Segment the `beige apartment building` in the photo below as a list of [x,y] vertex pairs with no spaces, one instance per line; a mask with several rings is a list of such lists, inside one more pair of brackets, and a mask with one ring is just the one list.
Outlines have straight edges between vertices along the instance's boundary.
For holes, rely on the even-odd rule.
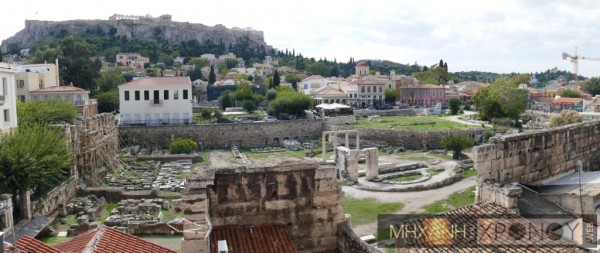
[[50,87],[59,86],[59,82],[58,61],[54,64],[37,64],[17,65],[14,67],[16,83],[16,96],[19,101],[24,102],[30,99],[30,92]]

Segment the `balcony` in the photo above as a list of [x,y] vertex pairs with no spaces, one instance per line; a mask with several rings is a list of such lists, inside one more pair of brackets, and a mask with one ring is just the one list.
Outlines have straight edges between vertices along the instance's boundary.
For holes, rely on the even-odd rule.
[[155,100],[151,100],[149,101],[151,105],[162,105],[163,101],[164,100],[160,100],[156,99]]
[[74,104],[77,106],[82,106],[86,104],[86,101],[81,100],[79,101],[74,101]]
[[5,95],[0,95],[0,105],[3,105],[5,102]]

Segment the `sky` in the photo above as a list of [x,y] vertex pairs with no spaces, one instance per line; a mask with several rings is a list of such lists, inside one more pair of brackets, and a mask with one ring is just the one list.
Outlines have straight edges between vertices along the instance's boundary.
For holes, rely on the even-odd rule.
[[[236,0],[220,1],[178,1],[174,2],[153,0],[53,1],[29,0],[24,7],[22,1],[8,1],[2,4],[3,13],[0,17],[0,40],[4,40],[24,28],[25,19],[58,21],[77,19],[106,19],[113,14],[146,15],[158,16],[170,13],[176,21],[213,25],[220,24],[230,27],[252,28],[264,32],[266,43],[280,49],[293,49],[307,57],[322,58],[346,62],[353,56],[355,60],[364,59],[381,59],[407,64],[433,65],[443,58],[452,72],[476,70],[503,73],[516,72],[520,73],[539,72],[554,68],[572,71],[574,66],[570,61],[561,59],[564,52],[574,55],[576,46],[580,57],[600,57],[600,4],[594,0],[573,0],[565,1],[539,0],[467,1],[400,0],[342,1],[312,0],[295,1],[240,1]],[[600,76],[600,61],[579,60],[579,74],[589,77]]]

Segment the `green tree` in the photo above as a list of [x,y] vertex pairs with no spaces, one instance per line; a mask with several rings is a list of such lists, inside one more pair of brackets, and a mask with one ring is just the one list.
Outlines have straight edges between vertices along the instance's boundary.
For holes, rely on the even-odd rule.
[[561,115],[556,115],[551,117],[549,125],[551,127],[555,127],[576,123],[581,122],[583,121],[581,116],[577,111],[571,110],[564,110],[559,114]]
[[267,91],[266,96],[267,101],[269,101],[269,102],[273,100],[277,97],[277,91],[275,89],[271,89]]
[[206,120],[210,120],[212,116],[213,111],[212,110],[208,108],[204,108],[201,112],[201,117]]
[[458,135],[447,135],[442,138],[440,142],[440,144],[448,150],[449,150],[453,151],[453,159],[459,159],[461,153],[464,149],[472,147],[474,144],[474,140],[469,135],[465,134],[460,134]]
[[579,98],[581,97],[581,93],[579,91],[570,89],[569,89],[562,91],[561,95],[562,97],[571,98]]
[[457,98],[451,98],[448,102],[449,110],[450,108],[451,115],[457,115],[460,109],[460,105],[461,103],[459,99]]
[[228,90],[222,92],[218,100],[221,106],[221,108],[224,112],[226,108],[234,106],[235,98],[234,99],[234,94],[232,91]]
[[99,93],[96,98],[97,99],[98,109],[100,113],[109,112],[113,112],[119,110],[119,96],[118,89],[112,89],[114,90]]
[[102,64],[97,57],[94,61],[92,58],[92,53],[89,44],[84,41],[76,41],[72,35],[67,35],[60,45],[60,49],[63,54],[59,57],[60,71],[60,75],[63,84],[68,84],[73,83],[74,86],[88,90],[94,95],[97,91],[96,86],[98,82],[96,81],[100,76],[100,69]]
[[594,96],[600,94],[600,78],[598,77],[593,77],[583,82],[582,87],[583,89]]
[[323,62],[313,62],[315,63],[310,63],[306,65],[306,70],[309,74],[316,75],[320,75],[324,77],[326,77],[330,76],[330,69],[327,64],[326,64]]
[[20,124],[18,129],[0,137],[0,181],[0,191],[2,192],[15,194],[29,190],[34,191],[36,195],[42,195],[67,179],[69,170],[73,163],[73,155],[64,135],[64,130],[59,127],[53,127],[36,124]]
[[305,116],[305,110],[309,109],[312,105],[313,101],[312,97],[299,92],[293,91],[286,87],[288,89],[283,89],[281,88],[277,90],[278,94],[276,99],[272,101],[269,105],[271,113],[279,117],[285,114],[289,115],[293,115],[300,118]]
[[193,69],[188,73],[188,75],[190,78],[190,80],[194,81],[199,79],[202,80],[203,78],[201,69],[200,65],[195,65]]
[[385,89],[384,91],[385,103],[389,105],[391,104],[395,104],[395,103],[397,99],[397,94],[395,90],[391,89]]
[[209,85],[213,85],[216,81],[216,76],[214,71],[214,67],[215,66],[211,65],[209,74],[208,83]]
[[420,72],[418,72],[414,73],[414,76],[419,80],[424,83],[433,84],[446,84],[447,81],[452,80],[452,75],[448,72],[446,68],[434,65],[431,68],[427,68]]
[[197,144],[194,140],[185,138],[178,138],[171,142],[171,143],[169,147],[169,150],[171,154],[188,154],[196,150],[197,148]]
[[61,55],[62,55],[62,50],[61,52],[60,48],[56,47],[57,48],[48,48],[41,50],[36,51],[36,53],[29,57],[28,62],[33,64],[38,63],[43,63],[45,62],[50,63],[54,63],[57,58],[58,60]]
[[248,112],[249,113],[253,113],[257,108],[257,107],[256,103],[252,100],[247,99],[242,101],[242,108]]
[[76,111],[74,105],[66,101],[57,99],[45,101],[30,101],[26,103],[17,102],[17,111],[18,125],[20,126],[38,124],[44,125],[66,123],[73,124],[76,117]]
[[518,84],[523,81],[523,76],[516,76],[512,78],[502,77],[497,79],[491,84],[480,89],[473,99],[481,118],[485,120],[491,120],[494,118],[501,118],[505,117],[517,120],[520,114],[526,110],[527,106],[527,95],[526,90],[518,89]]
[[189,65],[199,66],[200,68],[208,66],[210,63],[208,59],[198,57],[194,57],[194,58],[189,59],[186,64]]
[[102,71],[100,76],[97,80],[98,84],[98,88],[99,92],[106,92],[115,89],[121,84],[125,83],[126,81],[122,74],[125,69],[126,68],[118,67],[114,67],[116,68],[111,68],[105,71]]
[[275,70],[273,77],[273,86],[272,88],[276,87],[280,85],[280,80],[281,82],[280,76],[277,70]]
[[288,73],[285,77],[285,81],[291,83],[294,90],[297,90],[297,83],[301,81],[300,77],[297,75],[293,73]]
[[169,66],[169,67],[173,66],[173,57],[165,53],[160,53],[158,58],[158,62],[165,64],[165,66]]

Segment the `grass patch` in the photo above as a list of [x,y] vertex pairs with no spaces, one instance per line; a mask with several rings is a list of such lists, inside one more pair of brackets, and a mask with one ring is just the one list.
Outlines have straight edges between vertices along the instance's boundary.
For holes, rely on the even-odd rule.
[[470,169],[468,170],[464,170],[462,176],[464,178],[468,178],[474,176],[478,175],[477,174],[476,170]]
[[415,175],[410,175],[397,177],[391,178],[386,180],[386,181],[397,182],[402,182],[411,181],[419,179],[423,177],[421,174],[413,174]]
[[427,155],[434,157],[442,159],[451,160],[452,158],[452,156],[450,155],[440,154],[434,153],[430,153]]
[[425,211],[424,214],[435,214],[444,212],[460,207],[470,204],[474,203],[474,195],[473,191],[475,190],[475,185],[464,190],[451,194],[448,198],[444,200],[440,200],[428,205],[424,206]]
[[249,160],[259,160],[272,158],[277,157],[285,157],[299,159],[301,160],[304,159],[305,154],[307,150],[302,150],[294,151],[288,150],[281,152],[256,153],[252,152],[248,149],[244,149],[240,152],[244,153]]
[[444,168],[440,167],[431,167],[433,168],[428,168],[426,171],[432,176],[434,176],[438,174],[439,174],[444,171]]
[[61,237],[57,236],[49,236],[45,237],[37,238],[39,240],[51,246],[54,245],[59,244],[66,241],[71,238],[64,236]]
[[451,121],[438,116],[384,116],[370,120],[366,119],[367,118],[358,117],[355,124],[347,125],[340,128],[349,129],[391,129],[395,130],[418,131],[454,130],[459,129],[466,129],[481,128],[481,126],[475,125],[467,125]]
[[398,202],[383,202],[379,201],[374,198],[355,198],[351,196],[347,196],[344,201],[342,205],[344,212],[350,214],[351,216],[353,226],[365,224],[373,222],[377,219],[377,214],[382,214],[393,213],[403,208],[405,204]]
[[169,210],[162,210],[163,216],[162,221],[164,222],[168,222],[173,220],[177,218],[183,218],[184,216],[185,215],[181,212],[182,213],[175,213],[174,210],[171,205]]
[[97,218],[97,221],[99,221],[103,223],[108,217],[113,209],[118,207],[118,203],[116,202],[108,202],[105,210],[101,216]]

